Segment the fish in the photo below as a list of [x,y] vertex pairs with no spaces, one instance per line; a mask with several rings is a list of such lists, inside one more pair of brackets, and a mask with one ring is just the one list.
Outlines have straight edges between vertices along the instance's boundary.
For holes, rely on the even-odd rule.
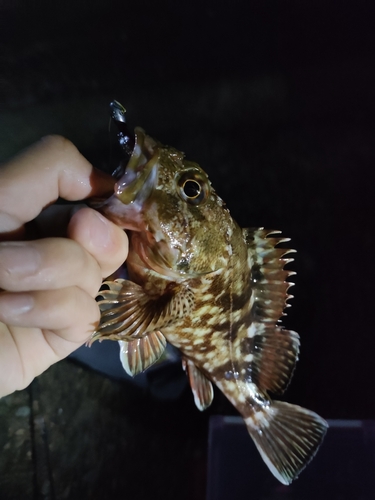
[[183,368],[186,372],[197,408],[202,411],[209,407],[214,397],[213,383],[223,393],[243,417],[249,433],[271,473],[283,484],[290,484],[314,457],[328,428],[327,422],[313,411],[272,398],[284,393],[292,377],[299,353],[300,341],[297,333],[282,326],[280,321],[291,297],[287,291],[292,284],[288,279],[294,272],[284,267],[293,260],[290,255],[294,250],[278,246],[291,240],[281,236],[280,231],[261,228],[241,228],[231,217],[229,210],[213,188],[206,172],[196,163],[186,159],[185,154],[148,136],[142,128],[136,127],[133,135],[127,127],[124,107],[115,100],[111,105],[112,118],[117,126],[119,143],[130,160],[121,165],[113,194],[94,207],[127,232],[129,239],[129,252],[126,263],[129,279],[105,280],[97,298],[101,313],[100,323],[90,342],[107,339],[119,341],[121,362],[126,372],[132,376],[144,371],[160,359],[169,343],[181,351]]

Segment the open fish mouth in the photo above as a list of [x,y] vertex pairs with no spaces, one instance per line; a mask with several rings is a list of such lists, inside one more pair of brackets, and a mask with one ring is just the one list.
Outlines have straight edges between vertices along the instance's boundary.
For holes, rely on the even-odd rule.
[[126,155],[130,157],[125,169],[120,165],[113,175],[119,179],[115,186],[115,195],[123,204],[128,205],[135,202],[141,203],[147,199],[157,180],[157,165],[159,158],[159,149],[156,142],[145,134],[144,130],[138,126],[135,130],[134,135],[129,131],[126,121],[126,110],[118,101],[114,100],[110,105],[111,117],[117,128],[118,132],[117,134],[119,143]]
[[144,130],[138,127],[135,130],[135,144],[129,161],[126,167],[124,174],[115,185],[115,195],[123,204],[128,205],[132,203],[141,204],[148,198],[157,181],[159,154],[159,149],[154,141],[145,135]]
[[146,135],[141,128],[136,128],[133,146],[128,163],[122,175],[115,185],[113,195],[106,199],[100,198],[94,198],[89,201],[89,205],[103,214],[113,222],[125,230],[140,231],[145,230],[143,214],[146,203],[156,185],[158,180],[159,160],[159,147],[155,141]]

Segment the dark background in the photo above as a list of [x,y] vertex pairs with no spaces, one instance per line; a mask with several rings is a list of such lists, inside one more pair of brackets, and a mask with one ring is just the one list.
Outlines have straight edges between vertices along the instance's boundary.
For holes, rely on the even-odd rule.
[[[114,97],[126,106],[130,125],[141,125],[153,136],[186,152],[188,158],[199,162],[241,226],[263,226],[282,230],[298,251],[293,268],[296,272],[293,304],[284,323],[301,334],[301,358],[286,399],[313,409],[327,418],[374,419],[375,401],[375,337],[373,329],[374,293],[374,202],[375,126],[374,13],[372,2],[290,1],[200,1],[178,2],[174,0],[142,1],[62,1],[0,1],[0,101],[0,157],[3,161],[44,134],[59,133],[69,137],[95,165],[108,170],[116,166],[110,163],[108,128],[108,104]],[[218,392],[211,413],[233,411]],[[171,408],[160,403],[158,418]],[[182,405],[190,395],[185,391]]]

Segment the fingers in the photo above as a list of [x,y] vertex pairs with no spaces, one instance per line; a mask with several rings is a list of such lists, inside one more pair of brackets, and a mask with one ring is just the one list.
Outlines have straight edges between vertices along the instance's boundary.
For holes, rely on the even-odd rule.
[[[127,255],[127,238],[124,232],[92,209],[85,208],[74,214],[68,225],[69,217],[67,211],[60,221],[54,218],[53,234],[66,237],[58,238],[48,238],[31,241],[3,241],[0,245],[0,365],[3,369],[8,362],[10,390],[23,387],[53,363],[66,356],[84,342],[96,328],[99,322],[100,312],[94,298],[101,284],[102,278],[114,272],[123,262]],[[0,240],[19,238],[26,222],[32,221],[46,207],[60,197],[70,200],[79,200],[94,195],[98,196],[113,192],[114,180],[109,176],[95,171],[70,142],[60,137],[51,137],[43,140],[9,163],[0,167]],[[37,226],[26,225],[26,231],[32,231]]]
[[33,290],[44,290],[62,288],[75,285],[95,296],[100,287],[102,279],[116,271],[126,259],[128,251],[128,241],[125,232],[100,214],[89,208],[83,208],[74,214],[68,226],[68,238],[48,238],[32,241],[12,241],[0,242],[0,288],[14,292]]
[[126,258],[128,253],[128,239],[124,231],[97,212],[89,208],[84,208],[75,213],[68,226],[68,236],[73,240],[80,244],[98,263],[100,267],[102,277],[105,278],[114,272],[122,265]]
[[70,200],[80,200],[90,196],[103,194],[112,190],[114,181],[110,176],[93,169],[92,165],[84,158],[70,141],[58,136],[51,136],[45,138],[5,165],[0,167],[0,233],[15,231],[26,222],[35,218],[41,210],[60,197]]
[[98,324],[100,312],[94,299],[82,290],[76,287],[70,287],[65,289],[14,294],[4,292],[0,294],[0,364],[1,368],[0,387],[0,397],[18,389],[22,389],[28,385],[34,377],[42,373],[51,365],[67,356],[87,340]]
[[78,243],[67,238],[47,238],[44,239],[26,242],[0,242],[0,288],[8,291],[17,292],[35,290],[52,290],[76,285],[94,297],[100,287],[102,279],[102,273],[97,261]]
[[0,320],[9,326],[19,327],[38,328],[52,331],[65,340],[79,344],[84,342],[95,329],[99,321],[100,313],[95,299],[81,289],[73,286],[56,290],[10,293],[4,292],[0,294]]

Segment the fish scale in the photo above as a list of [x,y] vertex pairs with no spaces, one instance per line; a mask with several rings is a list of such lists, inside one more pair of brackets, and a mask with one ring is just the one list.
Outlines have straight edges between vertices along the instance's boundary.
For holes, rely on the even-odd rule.
[[290,298],[288,277],[294,273],[283,267],[293,260],[287,255],[295,251],[278,246],[290,240],[279,236],[278,231],[259,228],[241,229],[231,217],[228,209],[212,187],[207,175],[196,163],[186,160],[183,153],[163,145],[146,135],[142,129],[136,128],[134,138],[128,131],[125,120],[125,111],[118,102],[113,102],[113,112],[125,153],[131,153],[124,175],[118,180],[112,197],[96,203],[94,207],[129,233],[129,254],[127,260],[129,280],[106,281],[99,295],[100,325],[90,341],[107,339],[120,341],[120,358],[125,370],[133,376],[145,370],[160,358],[168,342],[181,350],[183,367],[187,374],[197,408],[203,410],[211,404],[214,395],[212,383],[216,385],[243,416],[249,432],[269,470],[284,484],[290,484],[314,456],[327,430],[327,423],[315,413],[295,405],[273,400],[269,394],[282,394],[290,382],[299,353],[299,335],[283,328],[279,323]]

